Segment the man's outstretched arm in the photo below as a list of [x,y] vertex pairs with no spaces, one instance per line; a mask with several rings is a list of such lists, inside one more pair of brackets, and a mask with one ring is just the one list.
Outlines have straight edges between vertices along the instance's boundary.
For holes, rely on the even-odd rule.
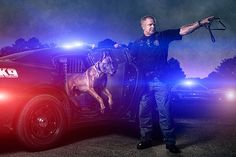
[[180,28],[180,32],[179,34],[183,36],[191,33],[202,26],[203,26],[210,23],[214,18],[214,16],[211,16],[206,18],[193,23],[185,25]]

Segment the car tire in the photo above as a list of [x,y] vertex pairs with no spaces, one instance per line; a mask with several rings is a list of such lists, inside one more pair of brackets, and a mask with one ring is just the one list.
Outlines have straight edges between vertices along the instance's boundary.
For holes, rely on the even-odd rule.
[[23,144],[27,149],[32,151],[48,149],[58,142],[64,133],[66,129],[66,120],[62,104],[56,97],[49,95],[44,94],[42,95],[38,95],[30,99],[23,108],[19,116],[18,121],[16,128],[17,132],[17,136],[21,144]]

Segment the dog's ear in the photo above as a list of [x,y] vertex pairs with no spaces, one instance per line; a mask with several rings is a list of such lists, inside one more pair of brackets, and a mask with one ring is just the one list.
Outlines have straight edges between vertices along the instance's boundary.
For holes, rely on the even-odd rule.
[[109,56],[109,51],[103,51],[102,55],[102,59],[101,59],[102,61],[105,57]]
[[106,51],[103,51],[102,55],[102,59],[100,60],[103,60],[106,56]]

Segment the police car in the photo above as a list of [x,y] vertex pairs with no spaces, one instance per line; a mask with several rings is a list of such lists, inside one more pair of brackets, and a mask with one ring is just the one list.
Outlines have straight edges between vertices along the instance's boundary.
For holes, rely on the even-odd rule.
[[12,132],[16,134],[20,142],[29,149],[34,150],[41,150],[49,148],[59,141],[64,133],[70,129],[84,126],[98,124],[101,122],[113,122],[117,120],[125,120],[134,121],[137,117],[138,100],[136,99],[139,95],[138,88],[139,75],[136,67],[132,62],[129,56],[128,50],[124,48],[112,49],[106,49],[106,51],[110,51],[114,59],[118,66],[117,72],[114,76],[108,77],[108,83],[107,85],[113,96],[113,100],[114,104],[112,109],[106,108],[105,112],[101,113],[97,102],[87,93],[82,93],[74,96],[72,102],[72,97],[69,97],[65,89],[67,75],[73,73],[82,73],[97,61],[105,49],[95,49],[79,48],[66,50],[62,48],[46,48],[42,49],[31,50],[17,53],[6,56],[0,58],[0,132],[5,133]]

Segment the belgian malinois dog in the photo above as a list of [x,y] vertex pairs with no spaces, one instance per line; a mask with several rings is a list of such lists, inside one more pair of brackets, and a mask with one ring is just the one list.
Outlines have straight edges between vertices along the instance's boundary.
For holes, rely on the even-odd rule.
[[112,108],[113,101],[112,99],[112,95],[106,86],[107,82],[107,75],[113,75],[116,71],[113,61],[109,53],[103,51],[103,55],[101,59],[83,73],[81,74],[73,74],[68,76],[67,81],[67,89],[68,87],[67,93],[68,95],[73,96],[76,94],[75,91],[87,92],[88,93],[92,96],[98,101],[100,105],[100,109],[101,113],[105,113],[104,112],[105,107],[104,102],[100,95],[95,91],[95,86],[99,86],[99,88],[104,95],[107,96],[108,100],[109,107]]

